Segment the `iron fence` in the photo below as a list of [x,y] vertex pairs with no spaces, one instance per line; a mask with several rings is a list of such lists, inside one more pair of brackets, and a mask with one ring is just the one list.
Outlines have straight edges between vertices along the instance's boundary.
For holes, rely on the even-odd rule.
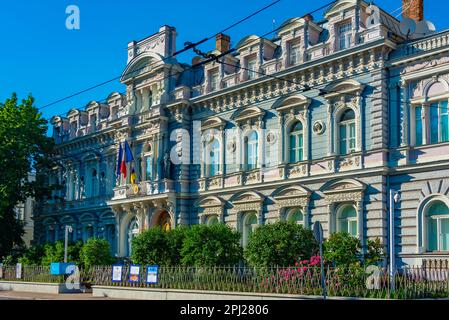
[[19,281],[28,282],[51,283],[64,283],[64,276],[50,275],[50,266],[23,266],[19,275],[17,271],[16,266],[3,266],[0,278],[0,281]]
[[[206,268],[184,267],[159,267],[158,284],[146,284],[146,268],[141,268],[138,282],[129,282],[130,266],[123,266],[122,281],[118,282],[112,282],[112,267],[107,267],[94,267],[81,270],[81,277],[83,282],[97,285],[131,287],[215,291],[265,293],[304,295],[319,295],[323,293],[321,285],[321,273],[319,267],[305,268],[298,267],[257,269],[245,267],[212,267]],[[328,296],[356,297],[386,299],[384,298],[405,299],[434,298],[449,297],[449,269],[426,269],[419,267],[410,267],[397,270],[395,274],[395,290],[390,292],[390,275],[387,269],[380,268],[370,272],[362,268],[335,268],[327,267],[325,271],[326,288]]]
[[[112,266],[101,266],[86,268],[80,268],[80,281],[87,287],[94,285],[166,289],[263,293],[302,295],[313,295],[318,296],[322,294],[320,267],[311,267],[305,267],[271,268],[259,269],[247,267],[187,267],[183,266],[159,268],[157,284],[147,284],[146,268],[141,267],[139,280],[135,282],[130,281],[130,266],[126,264],[123,268],[121,282],[112,282]],[[436,298],[449,297],[449,268],[438,268],[408,267],[399,269],[395,273],[395,290],[391,291],[390,276],[388,269],[376,268],[369,270],[360,267],[340,268],[326,267],[325,272],[325,279],[327,294],[331,296],[353,297],[387,299],[389,298],[400,299]],[[17,279],[16,266],[3,266],[0,281],[15,281],[57,283],[63,283],[67,277],[50,275],[50,268],[45,266],[37,267],[23,266],[21,277]]]

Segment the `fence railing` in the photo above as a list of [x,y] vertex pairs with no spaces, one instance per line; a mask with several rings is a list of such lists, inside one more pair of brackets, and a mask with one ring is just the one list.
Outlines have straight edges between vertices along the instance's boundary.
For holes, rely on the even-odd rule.
[[19,275],[17,272],[16,266],[2,266],[2,274],[0,278],[0,281],[19,281],[28,282],[51,283],[64,283],[64,276],[50,275],[50,266],[23,266]]
[[[302,295],[314,295],[318,296],[322,294],[320,267],[299,267],[258,269],[247,267],[206,267],[202,268],[181,266],[177,267],[160,267],[158,273],[157,284],[147,284],[146,268],[141,267],[139,280],[135,282],[130,281],[130,266],[123,266],[121,281],[115,283],[112,278],[112,266],[99,266],[80,269],[80,282],[88,287],[94,285],[147,288],[237,292],[266,293]],[[436,298],[449,297],[449,268],[436,268],[408,267],[397,270],[395,274],[395,291],[390,291],[390,276],[388,269],[376,268],[369,270],[361,268],[335,268],[327,267],[325,271],[325,279],[328,296],[336,296],[384,299],[388,298],[403,299]],[[23,267],[21,278],[17,278],[16,267],[3,267],[3,273],[0,281],[20,281],[33,282],[64,283],[66,276],[51,276],[49,267]]]
[[[97,285],[131,287],[216,291],[266,293],[304,295],[321,295],[323,291],[321,285],[321,273],[319,267],[305,268],[297,267],[260,269],[236,267],[214,267],[206,268],[184,267],[159,267],[158,284],[146,284],[146,268],[141,268],[139,282],[129,282],[129,266],[123,266],[122,281],[118,282],[112,282],[112,267],[94,267],[82,270],[81,277],[84,282]],[[326,287],[328,295],[333,296],[376,298],[382,299],[389,298],[408,299],[449,297],[449,269],[425,269],[418,267],[411,267],[398,270],[395,274],[395,291],[390,293],[390,276],[387,269],[378,269],[369,273],[362,269],[330,268],[325,268]]]

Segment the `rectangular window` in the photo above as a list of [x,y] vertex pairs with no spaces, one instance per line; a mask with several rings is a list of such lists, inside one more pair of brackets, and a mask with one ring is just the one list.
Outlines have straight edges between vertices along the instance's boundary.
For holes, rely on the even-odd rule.
[[219,89],[219,75],[217,71],[213,72],[211,72],[210,77],[210,87],[211,91],[215,91]]
[[440,132],[441,142],[448,142],[449,140],[449,136],[448,107],[448,101],[443,101],[440,105]]
[[430,144],[434,144],[439,142],[439,136],[438,138],[439,132],[438,128],[439,124],[439,119],[438,115],[439,111],[439,107],[438,103],[434,104],[430,104],[430,126],[431,130],[430,135]]
[[254,58],[250,58],[252,59],[248,59],[247,66],[248,81],[249,80],[256,78],[256,59]]
[[356,140],[355,127],[355,123],[351,123],[353,124],[349,124],[349,148],[350,152],[355,151],[356,147]]
[[357,235],[357,221],[355,220],[351,220],[349,221],[348,222],[348,234],[349,232],[352,236],[356,237]]
[[348,150],[347,149],[347,135],[346,131],[347,129],[346,125],[341,125],[340,128],[340,154],[342,155],[346,155]]
[[153,179],[153,162],[152,157],[147,157],[146,160],[146,180],[148,181],[152,181]]
[[437,251],[438,249],[437,237],[436,236],[438,233],[438,224],[436,219],[429,219],[428,222],[428,227],[427,232],[428,232],[427,236],[428,242],[428,247],[430,251]]
[[352,37],[352,23],[345,23],[340,26],[339,31],[339,40],[340,50],[346,49],[351,47]]
[[296,65],[300,63],[300,57],[301,59],[300,52],[300,43],[299,41],[295,41],[290,44],[289,51],[289,63],[291,66]]
[[419,146],[423,144],[423,134],[422,115],[422,108],[423,107],[419,106],[415,108],[415,134],[416,132],[415,145],[418,146]]
[[440,220],[441,226],[441,239],[440,241],[441,251],[449,251],[449,219],[442,219]]

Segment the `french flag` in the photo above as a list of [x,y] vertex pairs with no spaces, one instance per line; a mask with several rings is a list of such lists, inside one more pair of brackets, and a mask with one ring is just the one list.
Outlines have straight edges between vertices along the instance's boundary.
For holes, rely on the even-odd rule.
[[134,158],[130,147],[127,141],[125,141],[124,146],[124,150],[123,150],[121,142],[119,148],[119,153],[117,167],[117,173],[119,176],[121,173],[126,180],[127,175],[127,171],[126,164],[130,162],[134,161]]

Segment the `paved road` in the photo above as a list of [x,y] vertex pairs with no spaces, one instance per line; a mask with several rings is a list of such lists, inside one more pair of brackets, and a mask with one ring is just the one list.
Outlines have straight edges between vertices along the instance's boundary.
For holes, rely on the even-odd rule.
[[0,291],[0,300],[117,300],[110,298],[98,298],[94,297],[90,294],[58,294],[60,295],[52,294],[30,293],[25,292],[9,291]]

